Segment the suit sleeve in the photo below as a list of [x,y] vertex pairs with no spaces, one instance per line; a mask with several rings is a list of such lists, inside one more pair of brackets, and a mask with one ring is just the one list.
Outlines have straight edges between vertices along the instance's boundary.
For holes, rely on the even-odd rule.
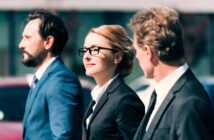
[[184,103],[175,114],[177,114],[178,119],[176,121],[176,128],[177,132],[178,140],[188,140],[192,139],[197,140],[209,140],[214,139],[214,131],[213,133],[214,127],[213,128],[214,123],[213,118],[214,118],[212,110],[209,105],[208,103],[199,99],[192,99],[188,101],[190,102],[185,102],[185,105]]
[[143,116],[144,116],[144,106],[141,100],[137,97],[134,95],[130,94],[120,99],[122,100],[118,102],[118,105],[115,117],[116,117],[116,122],[118,125],[119,129],[122,134],[124,138],[124,140],[128,140],[133,139],[135,133],[141,121]]
[[80,96],[81,90],[80,85],[77,78],[76,77],[72,77],[68,74],[64,73],[58,73],[51,81],[51,85],[48,87],[47,100],[50,124],[51,129],[53,137],[54,140],[76,140],[76,136],[75,135],[81,130],[76,130],[80,127],[81,122],[79,120],[81,117],[81,103]]

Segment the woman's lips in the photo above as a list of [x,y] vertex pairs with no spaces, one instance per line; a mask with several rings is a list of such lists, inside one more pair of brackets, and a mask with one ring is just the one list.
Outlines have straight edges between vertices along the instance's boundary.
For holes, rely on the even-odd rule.
[[89,68],[95,65],[96,64],[88,63],[86,65],[85,63],[85,68]]

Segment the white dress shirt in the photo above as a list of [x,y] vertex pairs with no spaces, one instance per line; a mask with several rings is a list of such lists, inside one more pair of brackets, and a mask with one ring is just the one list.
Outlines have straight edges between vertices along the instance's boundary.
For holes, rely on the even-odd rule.
[[146,132],[149,127],[151,123],[151,122],[153,119],[158,110],[158,109],[161,105],[163,101],[172,87],[173,87],[177,80],[187,71],[188,67],[188,66],[185,62],[185,64],[176,69],[176,70],[163,79],[158,83],[157,84],[155,90],[157,94],[157,97],[155,106],[153,111],[150,117],[147,125],[146,130]]

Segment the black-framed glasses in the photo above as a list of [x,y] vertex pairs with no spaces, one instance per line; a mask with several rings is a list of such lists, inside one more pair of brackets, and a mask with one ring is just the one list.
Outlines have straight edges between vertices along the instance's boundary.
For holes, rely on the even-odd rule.
[[98,46],[94,46],[96,45],[93,46],[89,48],[86,47],[82,48],[81,48],[77,51],[79,51],[79,56],[83,56],[88,50],[89,52],[89,53],[91,56],[98,55],[100,51],[100,50],[104,49],[105,50],[109,50],[115,53],[116,51],[117,53],[120,49],[121,51],[121,49],[117,47],[116,49],[112,48],[106,48]]

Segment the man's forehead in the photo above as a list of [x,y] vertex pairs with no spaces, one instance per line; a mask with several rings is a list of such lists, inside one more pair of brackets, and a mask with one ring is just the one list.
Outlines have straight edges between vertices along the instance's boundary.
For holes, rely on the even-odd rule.
[[30,20],[26,25],[26,28],[31,28],[34,29],[32,28],[38,29],[41,23],[41,21],[38,17],[37,19]]
[[32,20],[27,23],[24,29],[23,34],[28,34],[32,32],[33,33],[35,33],[35,31],[39,31],[39,26],[41,22],[40,20],[34,19],[36,20]]

